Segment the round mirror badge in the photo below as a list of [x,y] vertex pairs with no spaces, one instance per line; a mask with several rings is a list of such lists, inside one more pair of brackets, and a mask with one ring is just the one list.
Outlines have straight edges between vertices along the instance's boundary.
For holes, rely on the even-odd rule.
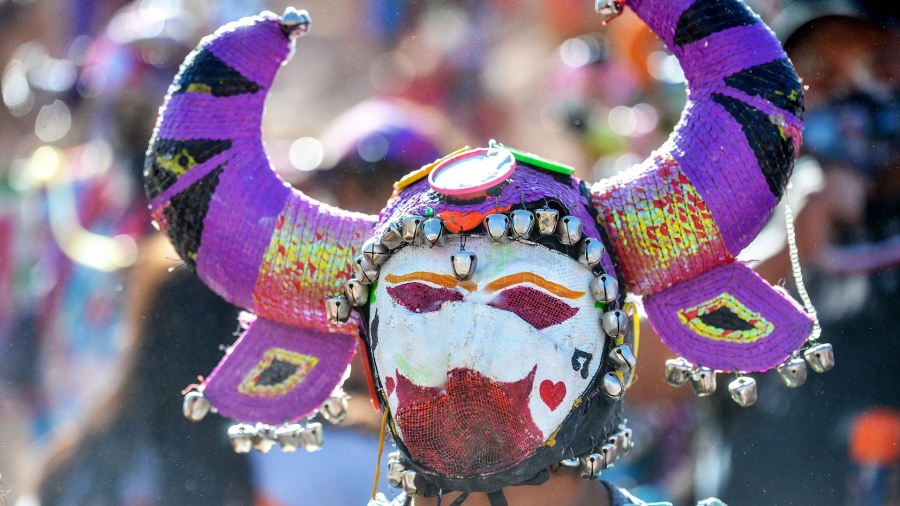
[[502,147],[473,149],[460,153],[445,160],[435,167],[429,176],[429,183],[432,188],[439,193],[457,198],[472,198],[487,195],[491,189],[499,186],[512,175],[516,167],[515,156],[508,150]]

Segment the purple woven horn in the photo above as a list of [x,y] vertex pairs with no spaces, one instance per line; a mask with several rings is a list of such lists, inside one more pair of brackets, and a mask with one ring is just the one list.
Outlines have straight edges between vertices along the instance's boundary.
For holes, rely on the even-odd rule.
[[[227,25],[203,40],[185,61],[169,90],[145,160],[145,181],[154,221],[169,237],[187,266],[217,293],[234,304],[253,312],[258,317],[207,381],[205,392],[222,414],[245,421],[275,423],[299,417],[317,408],[339,382],[355,349],[357,327],[354,321],[343,325],[329,323],[324,312],[323,298],[340,292],[340,283],[349,277],[353,258],[375,224],[375,217],[352,213],[319,203],[292,189],[274,173],[263,148],[260,126],[265,99],[275,74],[292,50],[291,27],[284,26],[275,14],[267,13]],[[285,377],[262,374],[274,365],[292,373]]]
[[736,255],[758,234],[782,196],[801,143],[803,100],[801,83],[773,32],[740,0],[629,0],[628,4],[664,42],[682,64],[688,83],[688,102],[681,119],[668,141],[645,162],[593,186],[593,200],[616,257],[621,277],[632,292],[645,295],[645,305],[654,325],[668,345],[695,363],[725,370],[766,370],[797,349],[809,333],[810,321],[791,301],[775,291],[743,265],[733,263]]
[[315,201],[292,189],[273,172],[263,148],[260,129],[265,97],[277,71],[290,52],[291,41],[275,15],[265,14],[222,27],[189,55],[170,88],[146,158],[145,177],[154,219],[170,238],[187,265],[224,298],[261,316],[281,323],[324,330],[338,330],[326,323],[322,302],[324,295],[339,292],[339,281],[348,277],[355,250],[370,233],[375,217],[347,212]]

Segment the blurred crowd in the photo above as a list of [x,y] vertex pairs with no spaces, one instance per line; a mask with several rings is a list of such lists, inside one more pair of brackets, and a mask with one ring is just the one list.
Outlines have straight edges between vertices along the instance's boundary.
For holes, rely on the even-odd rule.
[[[186,53],[220,24],[265,10],[284,11],[283,0],[0,0],[0,57],[3,106],[0,110],[0,503],[16,505],[362,505],[371,492],[377,464],[379,419],[371,407],[359,366],[345,388],[353,395],[348,422],[326,430],[324,450],[315,454],[235,455],[224,433],[228,420],[213,416],[196,425],[181,416],[181,390],[212,369],[236,336],[238,309],[223,302],[192,276],[150,224],[142,181],[144,153],[165,92]],[[741,409],[725,398],[700,399],[665,385],[663,363],[669,356],[648,325],[643,331],[639,376],[626,408],[639,445],[630,460],[603,474],[644,499],[693,505],[695,498],[718,496],[730,505],[900,505],[900,223],[900,17],[866,0],[747,0],[778,34],[806,85],[807,124],[802,155],[786,200],[794,211],[801,265],[827,340],[835,345],[838,366],[827,375],[812,375],[803,388],[787,390],[775,374],[759,375],[759,403]],[[283,179],[315,198],[353,210],[377,214],[400,176],[464,145],[485,145],[492,138],[576,167],[581,178],[595,182],[641,161],[665,140],[685,104],[684,78],[677,61],[631,12],[602,27],[587,0],[305,0],[313,20],[313,32],[299,42],[295,59],[281,70],[270,97],[262,131],[272,163]],[[795,289],[782,210],[742,257],[771,282]],[[377,488],[391,496],[383,476]]]

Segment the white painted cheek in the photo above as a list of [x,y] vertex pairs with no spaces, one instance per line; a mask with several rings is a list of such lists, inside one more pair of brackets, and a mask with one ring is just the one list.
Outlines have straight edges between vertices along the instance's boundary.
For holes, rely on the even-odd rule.
[[[547,438],[561,425],[577,401],[587,389],[599,369],[603,342],[601,338],[577,327],[571,327],[564,324],[552,334],[562,334],[570,338],[557,341],[553,350],[545,350],[539,364],[529,405],[534,420]],[[587,378],[582,378],[582,373],[573,367],[572,360],[576,348],[592,354],[592,359],[589,365]],[[566,395],[560,400],[558,396],[564,385]],[[566,329],[573,334],[565,334]],[[551,329],[544,329],[545,334]]]
[[451,338],[459,339],[465,335],[467,326],[464,321],[452,326],[449,332],[438,332],[438,329],[446,328],[449,322],[441,316],[440,311],[426,314],[415,314],[391,302],[387,304],[378,304],[377,312],[379,320],[378,334],[379,340],[374,352],[374,359],[381,375],[396,378],[397,371],[416,385],[430,387],[440,387],[445,383],[448,364],[448,348],[453,342]]

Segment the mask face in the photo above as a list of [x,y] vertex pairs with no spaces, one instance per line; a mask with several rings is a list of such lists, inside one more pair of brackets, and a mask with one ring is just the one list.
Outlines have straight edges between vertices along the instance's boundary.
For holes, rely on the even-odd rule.
[[374,361],[399,435],[415,461],[431,470],[449,476],[467,477],[500,471],[524,460],[543,444],[552,444],[552,437],[599,370],[605,340],[599,321],[600,312],[588,288],[594,275],[571,258],[543,247],[515,242],[496,244],[482,237],[468,237],[465,248],[478,256],[477,270],[470,281],[458,281],[453,275],[450,258],[453,247],[431,248],[408,247],[396,253],[382,267],[371,312],[371,335]]

